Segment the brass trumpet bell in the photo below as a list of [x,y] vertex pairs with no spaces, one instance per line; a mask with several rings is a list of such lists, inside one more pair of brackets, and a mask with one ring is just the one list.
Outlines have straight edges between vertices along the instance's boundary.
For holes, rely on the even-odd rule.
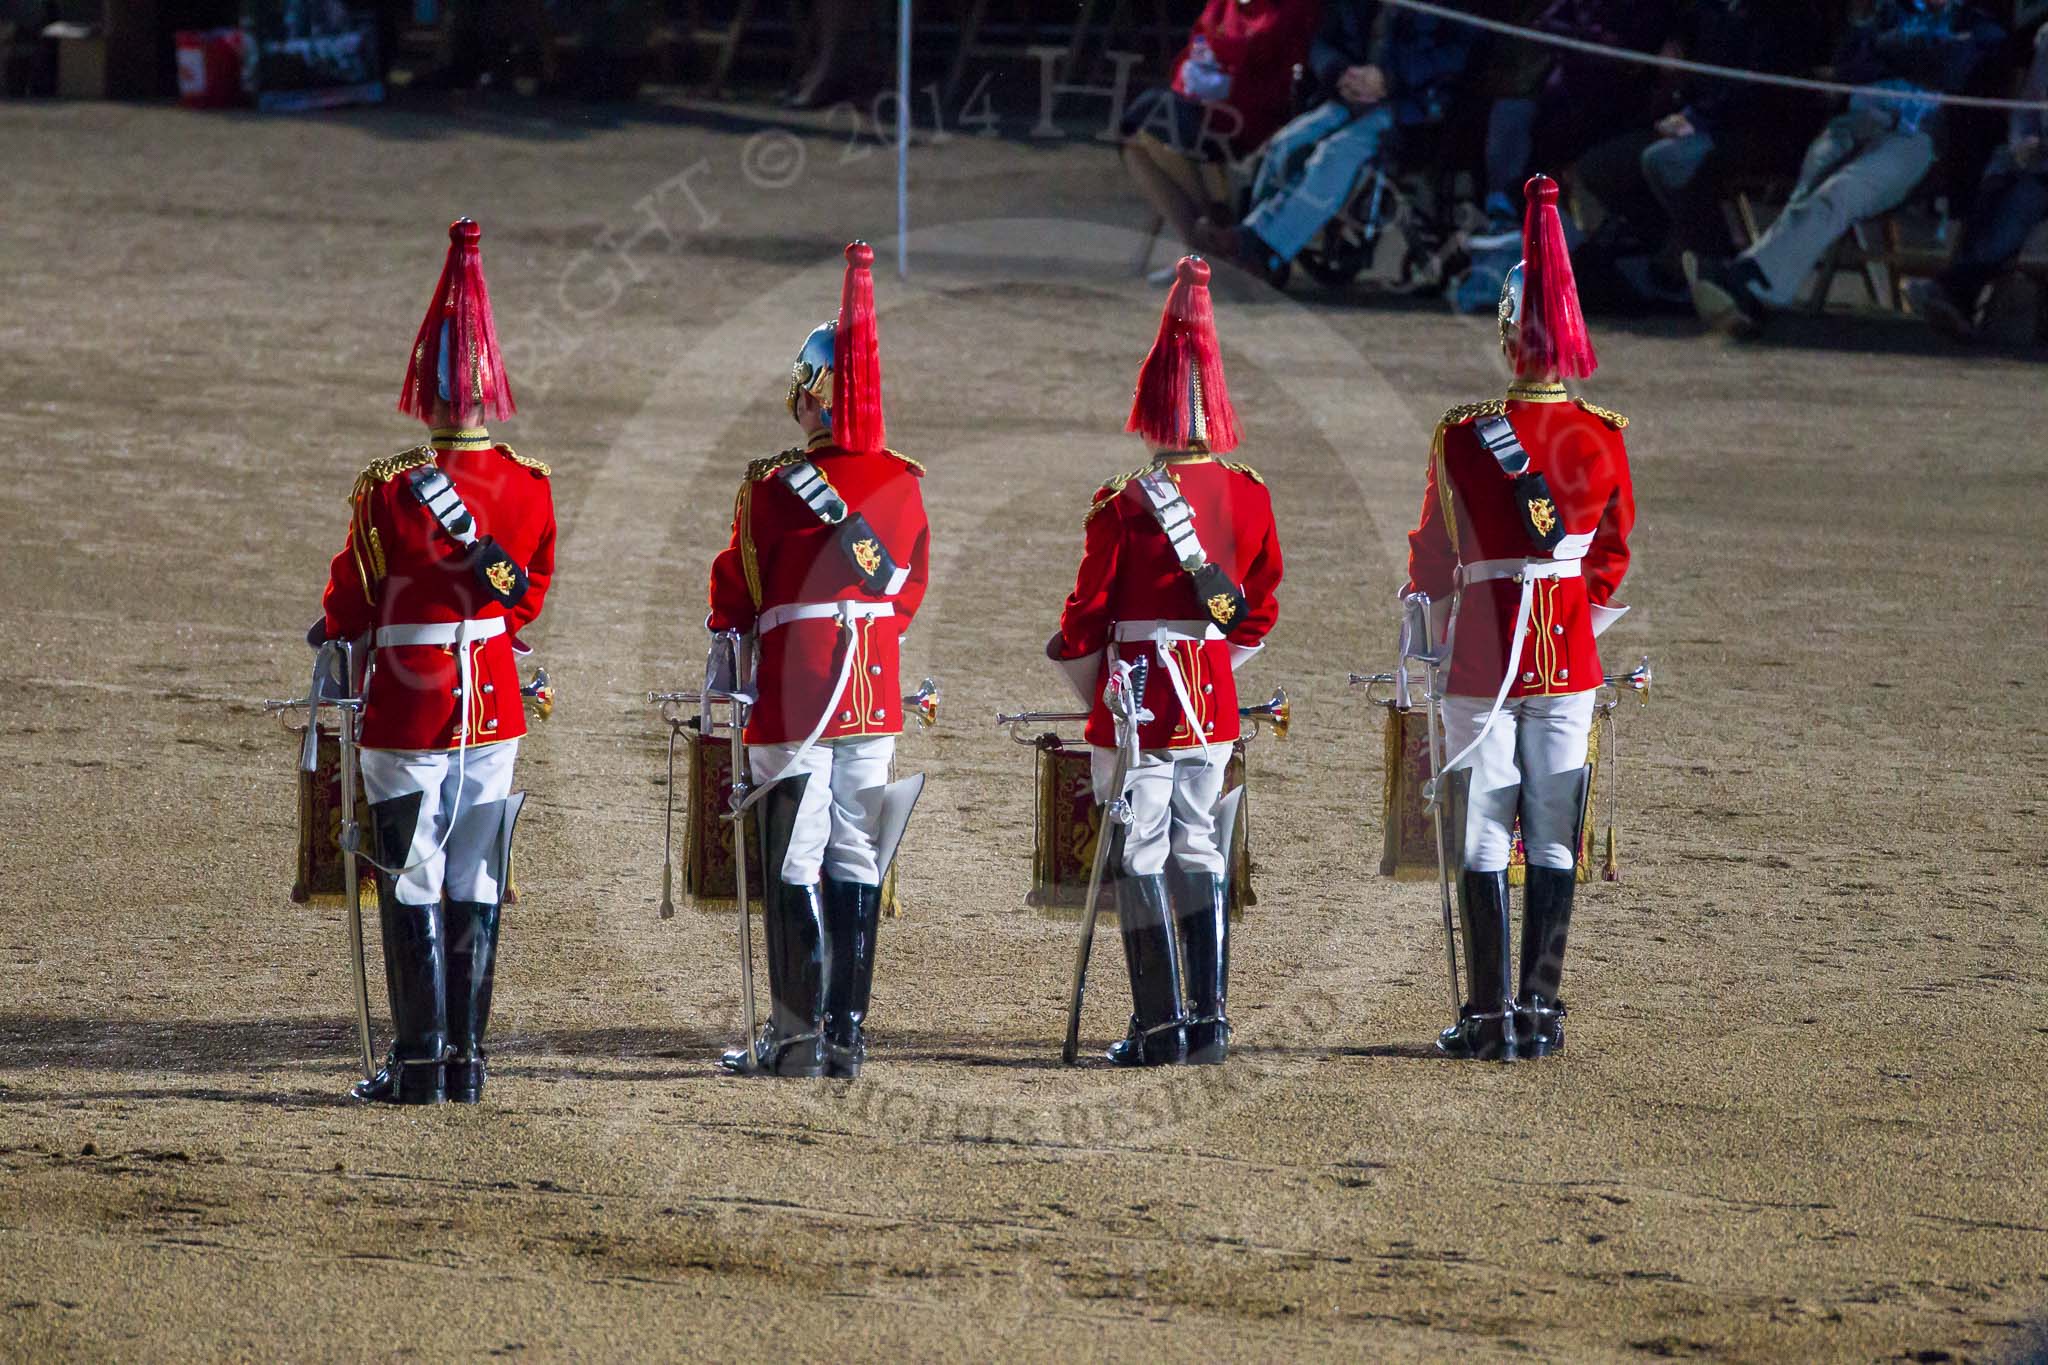
[[905,711],[916,719],[921,728],[930,729],[938,723],[942,698],[941,689],[934,679],[925,678],[915,692],[906,696],[904,700]]
[[1275,693],[1266,703],[1240,709],[1240,716],[1263,725],[1270,730],[1276,739],[1284,741],[1288,737],[1291,715],[1291,704],[1284,688],[1276,688]]

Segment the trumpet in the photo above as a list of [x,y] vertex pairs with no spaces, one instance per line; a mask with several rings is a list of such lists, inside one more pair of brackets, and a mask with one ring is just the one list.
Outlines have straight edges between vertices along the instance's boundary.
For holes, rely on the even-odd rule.
[[[1089,712],[1026,711],[1015,713],[998,713],[995,719],[996,726],[1008,728],[1015,742],[1029,746],[1037,744],[1037,737],[1026,732],[1036,727],[1085,723],[1089,718]],[[1255,728],[1269,729],[1277,740],[1287,740],[1291,718],[1291,703],[1284,688],[1278,687],[1266,702],[1238,708],[1239,717],[1254,724]]]
[[[1630,692],[1635,693],[1639,702],[1646,705],[1651,695],[1654,672],[1650,657],[1644,654],[1634,668],[1625,673],[1608,673],[1603,676],[1602,687],[1617,693],[1615,699],[1604,704],[1609,708],[1619,702],[1619,693]],[[1389,671],[1370,674],[1349,673],[1349,686],[1367,688],[1367,701],[1372,704],[1396,708],[1400,706],[1394,691],[1400,678],[1397,673]],[[1409,687],[1418,688],[1420,684],[1412,674],[1407,680]]]
[[[646,694],[649,703],[660,707],[663,718],[672,725],[689,725],[683,718],[683,706],[700,707],[707,701],[718,703],[736,700],[751,704],[754,697],[692,689],[666,692],[651,691]],[[901,697],[906,717],[913,719],[921,730],[933,728],[939,722],[943,697],[941,686],[934,679],[926,677],[915,691]],[[712,721],[712,730],[730,729],[730,721]]]

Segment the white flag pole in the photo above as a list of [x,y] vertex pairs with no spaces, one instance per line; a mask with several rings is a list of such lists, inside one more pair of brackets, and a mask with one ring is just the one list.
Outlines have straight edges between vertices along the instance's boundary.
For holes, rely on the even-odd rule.
[[898,213],[897,264],[899,277],[907,277],[909,214],[908,185],[908,163],[910,147],[912,0],[899,0],[897,143],[897,209]]

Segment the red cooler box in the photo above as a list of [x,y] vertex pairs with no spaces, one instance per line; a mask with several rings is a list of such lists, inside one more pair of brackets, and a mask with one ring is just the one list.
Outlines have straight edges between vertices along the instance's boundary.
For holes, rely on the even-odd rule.
[[244,82],[245,35],[238,27],[199,31],[179,31],[175,36],[180,104],[197,109],[234,107],[248,103]]

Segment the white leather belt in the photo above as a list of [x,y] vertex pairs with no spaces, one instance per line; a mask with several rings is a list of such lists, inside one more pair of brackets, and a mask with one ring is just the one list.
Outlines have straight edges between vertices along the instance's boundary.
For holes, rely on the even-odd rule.
[[760,616],[757,626],[757,634],[764,635],[784,625],[803,620],[835,618],[847,621],[893,617],[893,604],[886,602],[877,603],[843,600],[812,603],[786,604],[771,608]]
[[1463,565],[1463,580],[1466,584],[1507,579],[1518,583],[1546,579],[1575,578],[1582,576],[1583,565],[1578,559],[1552,560],[1495,559]]
[[1154,620],[1121,622],[1116,624],[1113,634],[1116,641],[1121,643],[1220,640],[1224,638],[1220,629],[1212,623],[1199,620]]
[[473,643],[503,635],[508,627],[504,617],[495,617],[451,622],[384,626],[377,630],[374,643],[379,648],[418,646],[445,646],[457,644],[458,640]]

